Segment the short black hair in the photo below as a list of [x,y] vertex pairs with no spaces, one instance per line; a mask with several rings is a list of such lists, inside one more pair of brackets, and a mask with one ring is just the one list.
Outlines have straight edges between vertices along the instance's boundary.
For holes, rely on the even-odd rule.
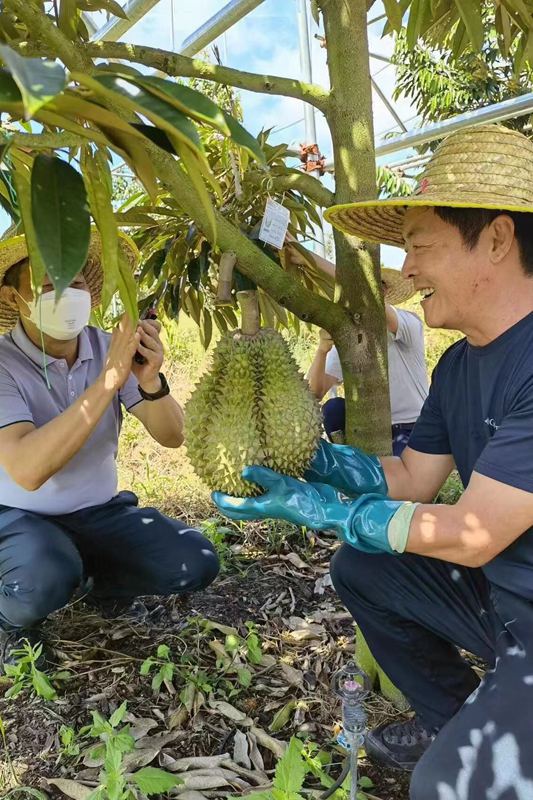
[[519,248],[522,266],[526,275],[533,276],[533,213],[498,210],[443,207],[434,207],[436,215],[444,221],[458,229],[461,234],[465,246],[472,250],[477,244],[482,231],[497,217],[503,214],[508,216],[514,221],[515,233]]

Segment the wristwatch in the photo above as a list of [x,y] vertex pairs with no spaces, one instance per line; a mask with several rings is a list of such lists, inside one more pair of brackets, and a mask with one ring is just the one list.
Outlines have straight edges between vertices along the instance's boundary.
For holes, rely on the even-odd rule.
[[163,397],[167,396],[170,392],[170,388],[164,374],[160,372],[159,377],[161,381],[161,388],[157,392],[153,393],[149,393],[143,390],[139,384],[138,386],[138,390],[141,396],[145,400],[150,401],[154,401]]

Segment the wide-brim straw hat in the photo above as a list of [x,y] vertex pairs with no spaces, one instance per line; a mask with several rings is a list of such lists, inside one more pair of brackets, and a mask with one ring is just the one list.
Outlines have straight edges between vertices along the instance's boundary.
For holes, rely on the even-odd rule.
[[412,280],[404,278],[399,270],[391,268],[381,267],[381,279],[386,283],[385,301],[391,305],[398,305],[404,303],[417,293]]
[[[92,301],[92,309],[100,305],[103,283],[102,256],[102,245],[100,235],[97,229],[92,226],[88,254],[83,272]],[[0,287],[3,283],[5,275],[10,268],[22,260],[28,257],[28,251],[24,234],[9,235],[13,229],[9,228],[0,241]],[[0,297],[0,333],[6,333],[14,328],[19,318],[18,311],[10,306]],[[121,251],[126,258],[132,270],[133,270],[138,258],[138,250],[132,239],[121,231],[119,237]]]
[[334,206],[326,210],[324,216],[336,228],[367,241],[403,247],[404,241],[402,231],[406,209],[414,207],[439,207],[474,208],[533,213],[533,142],[521,133],[499,125],[489,124],[469,128],[452,134],[441,142],[419,178],[415,192],[410,196],[379,200],[371,200]]

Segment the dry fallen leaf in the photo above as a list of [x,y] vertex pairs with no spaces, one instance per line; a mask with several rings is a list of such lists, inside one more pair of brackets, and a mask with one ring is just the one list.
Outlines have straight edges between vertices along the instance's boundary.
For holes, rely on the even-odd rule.
[[65,795],[73,800],[86,800],[93,790],[90,788],[74,780],[58,778],[56,779],[46,779],[46,781],[49,785],[54,786]]
[[185,772],[190,769],[211,769],[219,767],[222,762],[229,759],[229,753],[220,754],[211,756],[200,756],[186,757],[174,760],[172,764],[166,767],[169,770],[173,772]]
[[251,763],[248,751],[249,750],[249,746],[247,738],[245,734],[239,730],[236,730],[234,738],[233,761],[237,764],[241,765],[247,769],[251,769]]
[[252,727],[251,732],[256,738],[258,743],[275,754],[277,758],[282,758],[287,748],[287,743],[278,740],[268,735],[262,728]]

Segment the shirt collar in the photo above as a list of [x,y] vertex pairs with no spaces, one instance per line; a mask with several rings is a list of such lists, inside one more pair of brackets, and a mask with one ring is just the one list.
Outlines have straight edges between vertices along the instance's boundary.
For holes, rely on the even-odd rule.
[[[42,368],[58,361],[58,359],[45,353],[31,341],[25,332],[20,319],[11,333],[11,337],[16,346],[33,362],[38,366]],[[93,358],[93,351],[87,327],[81,331],[78,340],[78,357],[74,366],[79,363]]]

